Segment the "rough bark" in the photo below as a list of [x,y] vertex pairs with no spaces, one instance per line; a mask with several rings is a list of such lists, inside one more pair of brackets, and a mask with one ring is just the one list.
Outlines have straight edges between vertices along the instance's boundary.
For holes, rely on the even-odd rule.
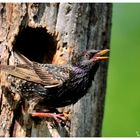
[[[30,59],[36,61],[44,63],[63,64],[68,63],[76,53],[92,48],[99,49],[109,48],[111,23],[112,4],[66,3],[42,3],[40,4],[36,3],[8,4],[0,4],[0,44],[1,64],[13,64],[15,63],[11,56],[13,49],[16,49]],[[74,105],[65,108],[65,110],[71,110],[72,117],[70,121],[70,130],[64,127],[58,125],[55,129],[49,125],[52,120],[47,118],[45,119],[37,119],[39,118],[32,119],[27,112],[27,104],[24,102],[20,102],[18,95],[8,92],[7,88],[6,74],[1,72],[0,109],[0,136],[31,136],[35,137],[42,136],[79,136],[83,137],[90,136],[101,136],[101,130],[103,117],[106,86],[107,68],[107,62],[102,62],[98,71],[97,72],[91,88],[90,87],[89,93]],[[29,39],[25,40],[27,35]],[[43,40],[39,39],[40,37],[44,38]]]

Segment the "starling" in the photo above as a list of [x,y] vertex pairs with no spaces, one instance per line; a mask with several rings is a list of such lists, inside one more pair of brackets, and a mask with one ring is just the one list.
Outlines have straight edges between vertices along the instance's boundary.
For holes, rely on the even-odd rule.
[[[71,64],[60,65],[48,64],[42,64],[35,62],[30,63],[26,64],[8,65],[0,65],[0,67],[1,71],[5,71],[8,75],[8,82],[10,83],[9,90],[14,93],[18,93],[24,99],[28,100],[30,105],[32,106],[31,110],[32,110],[36,107],[34,106],[40,105],[44,106],[49,109],[57,108],[62,107],[76,103],[80,98],[84,96],[87,92],[92,83],[93,78],[98,68],[99,61],[108,59],[108,56],[102,56],[110,50],[106,49],[104,50],[90,50],[86,52],[82,53],[74,60],[73,60]],[[40,113],[33,113],[33,116],[42,116],[42,114]],[[56,115],[55,117],[61,118],[61,115],[59,116]],[[54,118],[54,115],[51,114],[47,116],[53,116]]]

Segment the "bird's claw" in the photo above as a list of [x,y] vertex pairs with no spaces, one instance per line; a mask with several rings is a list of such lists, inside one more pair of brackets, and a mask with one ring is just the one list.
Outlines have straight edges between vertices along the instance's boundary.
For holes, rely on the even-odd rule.
[[64,115],[65,114],[53,114],[52,117],[59,123],[66,121],[66,119]]

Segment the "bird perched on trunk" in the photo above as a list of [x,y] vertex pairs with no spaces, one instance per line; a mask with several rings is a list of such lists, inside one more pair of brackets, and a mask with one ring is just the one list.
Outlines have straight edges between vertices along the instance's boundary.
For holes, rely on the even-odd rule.
[[[10,84],[10,86],[8,87],[11,92],[20,94],[20,96],[24,99],[28,100],[30,104],[34,104],[35,105],[31,105],[33,110],[35,106],[40,105],[47,106],[45,107],[49,109],[62,107],[76,103],[80,98],[84,96],[91,85],[94,75],[98,67],[98,62],[101,60],[105,60],[109,58],[105,56],[102,56],[110,50],[106,49],[101,51],[95,50],[90,50],[84,53],[80,54],[78,58],[77,58],[70,64],[61,65],[47,64],[42,64],[35,62],[33,62],[29,64],[7,65],[0,65],[0,67],[1,71],[5,71],[8,75],[8,80]],[[33,113],[33,116],[41,116],[41,113]]]

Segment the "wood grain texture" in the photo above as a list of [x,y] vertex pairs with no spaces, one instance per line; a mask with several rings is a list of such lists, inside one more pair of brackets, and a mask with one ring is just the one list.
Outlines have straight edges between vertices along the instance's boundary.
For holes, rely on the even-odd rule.
[[[35,31],[36,27],[45,29],[48,34],[53,37],[56,42],[56,51],[52,59],[52,63],[57,64],[62,64],[69,63],[74,56],[78,53],[92,48],[97,49],[102,49],[109,48],[111,26],[111,22],[112,4],[82,3],[26,3],[19,4],[5,3],[7,4],[2,3],[0,6],[0,54],[0,58],[1,64],[15,64],[16,60],[12,56],[13,47],[18,35],[21,31],[27,27],[32,27]],[[71,109],[72,115],[71,123],[70,126],[70,130],[67,131],[67,129],[59,126],[52,130],[52,129],[49,125],[48,120],[44,119],[40,120],[33,120],[27,113],[28,104],[22,103],[20,101],[14,100],[16,95],[7,91],[6,74],[1,72],[0,106],[1,110],[0,119],[0,136],[21,136],[19,137],[30,136],[40,137],[42,136],[57,137],[61,136],[82,137],[101,136],[101,132],[104,108],[105,94],[106,88],[107,66],[108,66],[107,62],[102,62],[100,67],[96,75],[91,88],[90,87],[89,93],[85,96],[78,102],[74,105],[65,108],[66,111]]]

